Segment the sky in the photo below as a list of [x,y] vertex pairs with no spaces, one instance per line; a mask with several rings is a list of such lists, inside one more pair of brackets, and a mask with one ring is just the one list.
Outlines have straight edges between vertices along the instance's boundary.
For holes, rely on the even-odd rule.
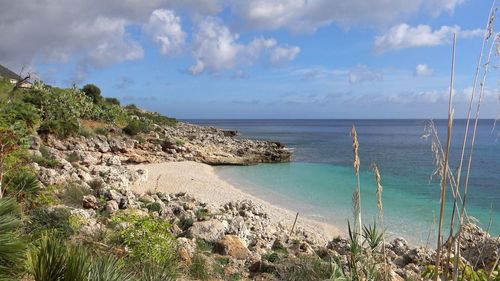
[[[133,104],[180,119],[225,118],[442,118],[447,117],[452,41],[453,34],[457,33],[457,42],[454,96],[456,117],[464,118],[492,2],[487,0],[359,0],[342,1],[322,0],[85,0],[0,0],[0,63],[17,72],[23,71],[32,73],[48,84],[64,87],[94,83],[100,87],[104,96],[117,98],[124,104]],[[494,55],[485,87],[481,118],[495,118],[499,110],[498,57]]]

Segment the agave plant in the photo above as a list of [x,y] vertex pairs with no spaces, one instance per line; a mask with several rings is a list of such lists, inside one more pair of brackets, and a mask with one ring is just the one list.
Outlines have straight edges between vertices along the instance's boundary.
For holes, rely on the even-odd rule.
[[21,224],[21,222],[18,216],[18,206],[15,200],[11,198],[0,199],[0,280],[7,280],[16,276],[21,271],[20,266],[22,263],[25,251],[25,245],[18,233],[17,230]]
[[29,272],[35,281],[133,281],[131,274],[126,273],[124,261],[112,256],[99,257],[94,259],[90,255],[86,250],[79,246],[67,246],[65,242],[46,233],[38,242],[38,246],[33,248],[28,255],[28,266]]

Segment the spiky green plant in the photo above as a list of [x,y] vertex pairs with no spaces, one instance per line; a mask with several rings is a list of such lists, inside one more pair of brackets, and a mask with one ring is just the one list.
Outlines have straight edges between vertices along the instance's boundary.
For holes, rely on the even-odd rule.
[[173,269],[171,267],[168,263],[166,264],[160,265],[154,262],[145,262],[143,264],[141,280],[146,281],[164,281],[177,280],[178,274],[177,268]]
[[383,240],[384,230],[380,231],[377,229],[377,225],[375,221],[372,227],[371,223],[369,226],[364,225],[363,228],[363,236],[365,239],[365,241],[368,245],[372,251],[378,250],[378,249],[383,242]]
[[28,255],[28,269],[35,281],[47,281],[62,280],[66,269],[67,256],[66,253],[67,249],[65,244],[58,240],[52,237],[48,234],[44,234],[38,242],[38,245],[31,249]]
[[106,281],[132,281],[133,279],[132,275],[126,272],[125,267],[124,261],[113,256],[105,256],[96,259],[92,261],[89,278],[88,279],[89,281],[93,280]]
[[0,280],[7,280],[16,276],[20,271],[20,266],[24,257],[25,245],[21,238],[17,232],[21,224],[21,222],[18,216],[19,212],[18,206],[15,200],[11,198],[2,198],[0,201]]
[[85,249],[80,246],[74,246],[68,248],[67,253],[66,267],[64,272],[63,281],[89,281],[90,267],[91,269],[90,257],[88,253]]

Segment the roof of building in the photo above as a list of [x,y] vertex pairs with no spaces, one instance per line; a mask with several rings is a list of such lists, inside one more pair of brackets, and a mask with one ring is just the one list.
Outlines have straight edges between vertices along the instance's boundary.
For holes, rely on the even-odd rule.
[[23,79],[19,76],[19,75],[7,68],[0,64],[0,77],[3,77],[11,79],[15,79],[19,81]]

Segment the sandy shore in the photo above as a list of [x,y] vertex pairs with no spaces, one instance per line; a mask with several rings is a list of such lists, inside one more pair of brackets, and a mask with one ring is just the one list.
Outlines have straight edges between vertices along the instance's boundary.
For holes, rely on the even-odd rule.
[[[273,205],[266,201],[244,192],[217,176],[213,167],[205,164],[194,162],[186,161],[184,162],[172,162],[156,164],[136,165],[128,166],[133,169],[143,169],[147,170],[148,174],[147,180],[132,186],[132,190],[139,193],[155,190],[168,193],[185,192],[203,202],[217,206],[224,204],[230,201],[243,200],[250,200],[262,206],[269,215],[272,222],[277,223],[282,223],[292,226],[296,213]],[[314,233],[320,238],[326,241],[341,233],[338,228],[332,225],[314,221],[309,219],[299,217],[296,227],[305,229],[309,232]]]

